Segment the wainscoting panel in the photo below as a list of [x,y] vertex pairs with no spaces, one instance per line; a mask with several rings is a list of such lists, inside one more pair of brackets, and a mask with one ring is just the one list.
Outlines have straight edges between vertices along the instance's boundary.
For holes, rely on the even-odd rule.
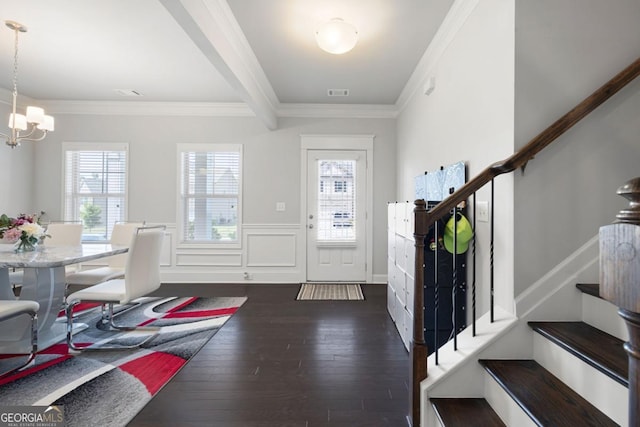
[[170,267],[173,265],[174,241],[174,237],[175,235],[172,230],[167,229],[165,233],[163,244],[160,263],[162,267]]
[[192,266],[215,267],[237,267],[242,266],[242,253],[211,253],[200,253],[196,254],[190,253],[180,253],[176,254],[176,266]]
[[[179,242],[176,223],[165,223],[166,229],[161,258],[161,278],[163,282],[172,283],[247,283],[251,281],[255,283],[298,283],[306,281],[306,272],[304,238],[307,229],[299,224],[243,224],[241,242],[232,247],[228,245],[221,247],[213,245],[183,245]],[[107,259],[98,259],[78,266],[83,270],[107,265]],[[372,283],[387,283],[387,274],[375,274]],[[160,225],[154,223],[148,225]]]
[[268,266],[279,267],[296,267],[296,259],[297,237],[295,233],[274,232],[270,233],[249,231],[246,234],[246,239],[247,267],[264,267]]
[[[217,247],[213,245],[190,245],[180,246],[176,224],[166,224],[167,228],[161,256],[161,280],[167,283],[246,283],[250,281],[260,283],[298,283],[304,281],[305,277],[304,265],[305,255],[304,247],[300,245],[302,230],[300,224],[244,224],[242,228],[242,237],[241,244],[234,247]],[[106,265],[106,259],[100,259],[80,266],[84,269]]]
[[170,248],[170,256],[173,262],[169,267],[163,264],[162,275],[163,282],[206,283],[246,283],[250,281],[260,283],[296,283],[304,280],[304,248],[299,245],[301,229],[300,224],[243,224],[241,244],[234,247],[215,247],[215,245],[187,245],[183,247],[177,242],[177,232],[175,224],[167,224],[167,232],[173,236],[165,242]]

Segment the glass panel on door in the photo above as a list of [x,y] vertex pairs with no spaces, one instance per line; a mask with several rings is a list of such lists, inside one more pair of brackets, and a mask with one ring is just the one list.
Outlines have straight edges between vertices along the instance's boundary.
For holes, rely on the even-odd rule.
[[345,241],[354,241],[356,237],[356,229],[357,225],[356,218],[356,160],[318,160],[317,217],[317,238],[318,242]]

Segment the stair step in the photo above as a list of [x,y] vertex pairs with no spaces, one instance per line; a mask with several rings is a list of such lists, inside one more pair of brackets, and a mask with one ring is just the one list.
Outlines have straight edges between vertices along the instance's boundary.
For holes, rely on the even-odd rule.
[[623,341],[584,322],[528,322],[529,326],[534,330],[591,366],[603,373],[624,386],[628,388],[628,356],[623,347]]
[[479,360],[485,369],[528,415],[538,426],[617,426],[617,424],[539,364],[533,360]]
[[599,284],[576,284],[577,288],[584,293],[591,295],[595,297],[600,298],[599,289]]
[[507,427],[489,404],[484,398],[431,398],[430,401],[441,424],[445,427]]

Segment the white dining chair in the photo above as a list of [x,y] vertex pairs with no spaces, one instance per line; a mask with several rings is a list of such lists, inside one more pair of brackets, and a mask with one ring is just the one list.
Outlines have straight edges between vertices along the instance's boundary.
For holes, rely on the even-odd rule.
[[49,236],[43,240],[43,245],[48,246],[75,246],[80,245],[82,240],[83,226],[82,222],[50,222],[46,228],[46,234]]
[[[49,223],[46,229],[46,233],[49,237],[45,238],[43,242],[43,246],[79,246],[82,242],[83,226],[82,222],[67,221],[69,222],[53,222]],[[78,267],[77,265],[66,266],[64,270],[68,273],[76,271]]]
[[[66,275],[66,281],[69,289],[74,289],[91,286],[108,280],[124,278],[126,264],[128,253],[112,256],[107,259],[107,266],[99,267],[83,270],[78,270],[72,273]],[[136,231],[136,229],[144,226],[144,222],[119,222],[114,224],[109,244],[123,246],[129,246]]]
[[[73,293],[67,297],[65,307],[67,323],[67,343],[69,348],[76,351],[136,348],[148,342],[155,337],[160,328],[122,325],[114,324],[114,304],[125,305],[130,303],[136,299],[147,295],[160,287],[160,259],[166,226],[153,226],[151,227],[138,227],[131,242],[126,262],[124,278],[105,281]],[[97,302],[102,304],[102,318],[97,322],[100,329],[115,331],[150,331],[149,337],[136,344],[127,346],[101,346],[77,347],[73,341],[73,307],[82,302]],[[123,314],[121,310],[117,315]]]
[[37,312],[40,306],[38,302],[29,300],[0,300],[0,322],[3,322],[21,315],[28,315],[31,320],[31,327],[30,331],[31,341],[31,347],[26,361],[18,366],[4,372],[0,376],[2,378],[27,366],[34,360],[37,350]]

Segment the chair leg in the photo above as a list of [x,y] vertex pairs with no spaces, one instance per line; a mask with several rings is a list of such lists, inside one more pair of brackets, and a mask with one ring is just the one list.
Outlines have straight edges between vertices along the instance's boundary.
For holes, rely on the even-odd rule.
[[[95,326],[99,329],[106,331],[118,332],[139,331],[144,331],[155,332],[145,339],[137,344],[126,346],[99,346],[77,347],[73,341],[73,307],[81,301],[77,301],[67,305],[66,309],[67,325],[67,344],[69,348],[75,351],[92,351],[111,350],[136,349],[149,342],[157,336],[161,327],[149,327],[117,325],[113,321],[114,314],[113,309],[114,303],[112,302],[102,304],[102,315]],[[129,310],[129,307],[123,311]]]
[[81,301],[77,301],[71,304],[67,304],[65,308],[66,320],[67,320],[66,335],[66,339],[68,348],[78,351],[80,351],[83,349],[78,347],[73,343],[73,308]]
[[117,312],[114,312],[115,303],[106,303],[101,305],[101,319],[97,322],[96,326],[98,329],[107,331],[114,330],[128,331],[139,330],[145,330],[145,327],[130,327],[122,325],[118,325],[114,323],[114,319],[119,316],[140,305],[140,302],[132,301],[123,305],[118,305],[119,309]]
[[23,369],[30,365],[35,358],[38,348],[38,330],[37,313],[29,313],[31,320],[31,350],[26,361],[21,365],[10,370],[0,374],[0,379],[8,376],[13,373]]

